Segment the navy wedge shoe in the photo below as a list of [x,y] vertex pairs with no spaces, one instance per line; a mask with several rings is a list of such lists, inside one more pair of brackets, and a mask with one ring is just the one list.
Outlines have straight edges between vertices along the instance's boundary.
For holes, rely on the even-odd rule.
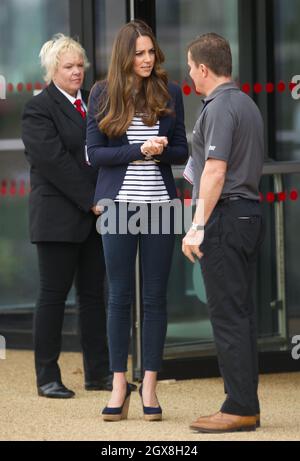
[[143,385],[141,385],[139,389],[139,393],[141,398],[142,404],[143,406],[144,420],[149,421],[161,421],[162,419],[162,409],[160,406],[156,407],[149,407],[144,406],[143,402],[142,391]]
[[118,421],[127,419],[129,407],[131,393],[131,389],[128,383],[127,382],[127,386],[125,398],[123,403],[121,407],[109,407],[107,406],[103,409],[102,413],[104,422],[105,421]]

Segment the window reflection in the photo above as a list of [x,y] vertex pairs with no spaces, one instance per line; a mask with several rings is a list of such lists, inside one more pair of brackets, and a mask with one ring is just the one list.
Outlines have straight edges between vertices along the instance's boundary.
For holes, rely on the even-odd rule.
[[49,0],[0,0],[0,73],[5,77],[7,85],[6,101],[1,100],[0,109],[0,138],[20,138],[20,125],[19,121],[24,103],[32,96],[34,87],[44,83],[42,77],[38,55],[42,44],[54,34],[60,32],[69,33],[68,20],[68,0],[63,0],[56,2]]
[[[193,86],[188,74],[186,51],[187,44],[197,36],[209,32],[216,32],[229,40],[233,56],[233,77],[238,79],[238,35],[237,0],[175,0],[158,0],[156,4],[156,30],[158,40],[166,58],[165,66],[168,71],[170,79],[177,81],[182,87],[186,83]],[[168,351],[168,346],[194,344],[205,343],[212,341],[212,328],[207,314],[206,303],[206,295],[199,263],[192,264],[182,255],[181,248],[182,236],[177,236],[169,285],[168,302],[169,322],[165,355],[172,354],[172,346]],[[185,120],[188,138],[190,142],[193,128],[203,105],[201,99],[193,90],[189,95],[184,95],[185,115]],[[180,174],[175,183],[182,198],[190,198],[190,187]]]
[[23,147],[20,137],[20,119],[25,102],[32,96],[34,87],[40,86],[43,82],[38,54],[43,43],[57,32],[69,34],[69,0],[62,0],[55,2],[48,0],[0,0],[0,74],[4,76],[7,84],[6,99],[0,99],[0,254],[0,310],[18,307],[26,308],[35,304],[36,295],[38,287],[37,263],[34,246],[30,244],[28,233],[28,218],[29,168],[24,156]]
[[[299,75],[299,51],[300,31],[299,27],[300,5],[299,0],[289,0],[288,9],[284,0],[275,0],[274,8],[275,54],[275,74],[276,82],[281,80],[286,83],[290,82],[294,75]],[[284,206],[285,216],[285,239],[286,279],[287,312],[289,323],[289,337],[300,333],[300,311],[299,302],[300,296],[299,273],[299,241],[296,230],[300,228],[300,207],[299,200],[295,201],[287,201]],[[300,102],[292,98],[289,90],[282,93],[276,92],[276,151],[275,155],[277,160],[300,160]],[[284,187],[286,191],[299,190],[299,174],[284,175]]]
[[[238,13],[237,0],[199,0],[159,0],[156,4],[157,24],[156,28],[158,40],[166,58],[165,66],[169,73],[169,77],[182,85],[185,81],[192,86],[188,73],[186,53],[186,45],[197,36],[209,32],[215,32],[223,36],[229,40],[231,47],[233,58],[233,77],[238,79]],[[185,110],[185,118],[187,131],[189,138],[192,131],[194,124],[202,105],[200,98],[192,91],[189,96],[184,96]]]
[[95,38],[96,73],[96,78],[100,80],[105,78],[107,71],[114,39],[118,30],[127,22],[126,15],[126,2],[118,0],[96,0],[95,5],[95,29],[96,33]]
[[[274,11],[275,15],[274,19],[275,43],[275,82],[284,81],[287,85],[294,75],[299,75],[299,50],[300,32],[299,28],[300,6],[299,0],[290,0],[288,9],[284,0],[275,0]],[[276,137],[277,141],[276,158],[279,160],[300,160],[300,108],[299,101],[294,100],[291,96],[289,90],[282,93],[276,92],[276,122],[277,130]]]

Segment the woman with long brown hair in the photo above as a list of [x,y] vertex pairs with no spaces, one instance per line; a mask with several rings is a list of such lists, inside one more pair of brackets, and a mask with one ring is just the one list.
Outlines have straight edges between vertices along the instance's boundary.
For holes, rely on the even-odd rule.
[[[114,374],[112,395],[103,412],[104,421],[113,421],[127,418],[130,391],[125,376],[127,365],[130,331],[130,310],[134,294],[135,262],[139,243],[142,274],[143,304],[143,359],[144,377],[140,392],[145,420],[162,420],[162,413],[156,395],[157,372],[160,370],[167,327],[166,293],[174,244],[174,217],[171,213],[168,232],[164,231],[162,223],[164,214],[170,211],[170,202],[177,196],[171,165],[185,163],[188,153],[184,122],[184,115],[181,91],[177,85],[168,82],[167,74],[161,66],[164,57],[150,27],[142,21],[132,21],[121,28],[114,43],[109,69],[106,81],[96,83],[91,92],[89,107],[87,141],[89,158],[92,166],[99,169],[94,205],[105,199],[111,199],[116,216],[115,228],[102,233],[103,244],[109,284],[108,328],[110,367]],[[145,221],[147,229],[140,227],[133,230],[130,226],[134,205],[140,210],[140,222]],[[158,231],[154,233],[147,227],[155,222]],[[103,220],[108,208],[104,206]]]

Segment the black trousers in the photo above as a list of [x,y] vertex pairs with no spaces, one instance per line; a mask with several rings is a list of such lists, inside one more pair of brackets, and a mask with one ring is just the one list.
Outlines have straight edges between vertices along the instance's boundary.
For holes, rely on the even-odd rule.
[[256,309],[253,297],[253,288],[258,252],[263,240],[264,232],[263,220],[259,202],[245,199],[240,200],[219,202],[215,208],[206,226],[204,240],[201,246],[202,253],[201,266],[207,294],[209,313],[213,329],[220,369],[224,382],[227,397],[221,409],[225,413],[241,415],[254,415],[260,411],[257,391],[258,387],[257,327]]
[[97,380],[109,374],[109,364],[106,329],[106,318],[104,294],[105,267],[101,237],[93,226],[88,238],[82,243],[45,242],[37,243],[40,279],[40,290],[34,320],[34,337],[35,363],[38,385],[42,385],[52,381],[61,381],[60,369],[57,362],[61,351],[61,337],[66,299],[74,279],[79,308],[79,317],[85,381]]

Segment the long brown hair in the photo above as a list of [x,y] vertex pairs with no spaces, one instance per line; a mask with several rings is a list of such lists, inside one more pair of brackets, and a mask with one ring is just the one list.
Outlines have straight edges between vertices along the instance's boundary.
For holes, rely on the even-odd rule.
[[[167,73],[160,65],[164,60],[164,55],[159,46],[150,27],[144,21],[136,20],[128,23],[121,28],[114,42],[105,88],[100,99],[99,114],[100,119],[99,128],[109,137],[116,137],[125,133],[129,126],[136,112],[140,112],[143,122],[148,126],[154,126],[160,116],[165,115],[172,111],[166,106],[170,98],[167,86],[168,82]],[[142,83],[137,93],[135,93],[135,79],[133,67],[136,49],[136,41],[139,36],[147,36],[152,40],[155,51],[155,61],[153,69],[150,76],[142,79]]]

